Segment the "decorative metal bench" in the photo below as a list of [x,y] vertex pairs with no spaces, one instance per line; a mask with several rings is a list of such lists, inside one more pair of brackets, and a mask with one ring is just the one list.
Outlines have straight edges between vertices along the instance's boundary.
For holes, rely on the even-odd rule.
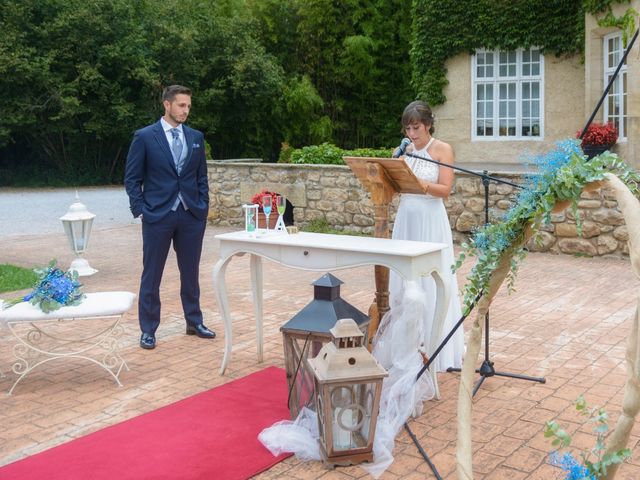
[[49,313],[44,313],[37,307],[27,302],[23,302],[4,310],[0,310],[0,323],[5,324],[16,340],[13,350],[15,358],[12,368],[13,372],[19,376],[9,391],[9,395],[22,379],[36,368],[52,360],[67,358],[79,358],[87,360],[108,371],[120,387],[119,376],[123,368],[128,369],[126,362],[119,354],[120,344],[119,338],[125,330],[120,323],[121,318],[133,305],[136,295],[130,292],[116,291],[108,292],[88,293],[80,305],[63,307]]

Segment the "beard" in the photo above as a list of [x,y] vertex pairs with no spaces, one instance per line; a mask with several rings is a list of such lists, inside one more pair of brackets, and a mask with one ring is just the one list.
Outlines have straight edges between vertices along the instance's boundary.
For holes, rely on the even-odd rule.
[[181,114],[174,114],[170,112],[167,112],[168,115],[175,123],[180,124],[184,123],[189,115]]

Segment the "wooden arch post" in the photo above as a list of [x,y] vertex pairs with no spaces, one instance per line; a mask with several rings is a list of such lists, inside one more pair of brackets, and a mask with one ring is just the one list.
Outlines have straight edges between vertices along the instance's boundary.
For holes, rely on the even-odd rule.
[[[503,253],[496,268],[491,275],[488,289],[478,303],[476,317],[470,329],[459,386],[458,401],[456,464],[457,476],[459,480],[473,480],[472,459],[473,450],[471,434],[472,418],[473,376],[480,349],[484,316],[501,285],[509,272],[511,259],[518,247],[530,239],[533,232],[531,226],[527,226],[524,231],[522,237]],[[640,300],[639,298],[627,346],[626,356],[627,364],[627,374],[621,415],[614,430],[608,440],[605,453],[613,453],[627,446],[637,416],[640,411],[640,314]],[[606,172],[605,180],[593,182],[585,186],[583,191],[590,191],[605,186],[613,190],[629,232],[629,253],[633,271],[640,279],[640,202],[617,176]],[[606,480],[612,480],[617,473],[618,465],[611,465],[607,471]],[[556,203],[553,211],[560,211],[569,206],[570,201],[561,201]]]

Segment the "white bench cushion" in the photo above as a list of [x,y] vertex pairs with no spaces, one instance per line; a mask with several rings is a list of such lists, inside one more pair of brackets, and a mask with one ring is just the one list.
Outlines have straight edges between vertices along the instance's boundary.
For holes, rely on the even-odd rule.
[[32,321],[50,319],[75,318],[84,318],[117,315],[121,315],[131,308],[136,297],[134,293],[122,291],[116,291],[112,292],[105,292],[87,293],[86,296],[79,305],[73,306],[64,306],[59,309],[46,314],[41,311],[40,308],[28,302],[22,302],[4,310],[0,310],[0,321],[4,322],[23,321]]

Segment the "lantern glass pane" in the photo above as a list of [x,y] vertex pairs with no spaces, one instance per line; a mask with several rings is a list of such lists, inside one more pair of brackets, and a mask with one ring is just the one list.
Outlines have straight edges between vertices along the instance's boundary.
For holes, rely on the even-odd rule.
[[289,397],[289,407],[292,419],[297,418],[301,410],[305,407],[311,410],[315,410],[314,390],[314,377],[313,370],[309,369],[308,359],[315,357],[327,340],[326,338],[314,336],[303,336],[297,333],[283,332],[283,339],[285,359],[285,364],[290,392]]
[[69,242],[71,250],[75,252],[75,247],[73,237],[73,232],[71,228],[71,223],[68,221],[62,221],[65,233],[66,236]]
[[84,252],[84,242],[83,225],[83,221],[72,221],[71,225],[73,244],[73,248],[76,253]]
[[[295,377],[295,382],[293,386],[295,390],[295,399],[297,404],[295,408],[298,413],[305,407],[315,410],[314,399],[314,376],[312,371],[307,368],[307,360],[309,357],[308,351],[304,351],[302,360],[296,354],[295,360],[300,366]],[[297,352],[299,356],[299,351]]]
[[330,391],[332,417],[333,447],[335,451],[366,448],[369,442],[376,383],[361,383],[363,384],[343,385],[335,386]]
[[[323,444],[326,448],[325,428],[324,401],[322,395],[317,395],[317,416],[318,420],[319,436]],[[321,392],[322,390],[318,384],[315,381],[315,387],[317,392]]]
[[314,399],[313,378],[307,370],[301,369],[296,377],[295,385],[297,402],[296,409],[299,413],[304,407],[314,410]]
[[84,252],[87,246],[86,244],[88,239],[88,232],[90,225],[90,221],[85,221],[81,220],[71,222],[72,235],[74,246],[74,252],[79,253]]

